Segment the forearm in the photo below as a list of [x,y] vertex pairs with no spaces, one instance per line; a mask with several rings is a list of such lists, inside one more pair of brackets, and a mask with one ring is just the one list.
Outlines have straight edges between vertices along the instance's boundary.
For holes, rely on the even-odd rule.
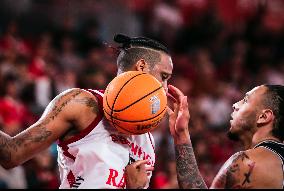
[[13,138],[1,131],[0,132],[0,162],[1,166],[5,167],[5,168],[9,166],[11,164],[12,160],[12,153],[14,149],[15,151],[15,145],[13,143]]
[[52,142],[53,140],[52,139],[48,140],[46,139],[51,136],[51,132],[46,129],[43,125],[32,125],[33,129],[28,129],[24,131],[13,137],[11,137],[0,130],[0,165],[8,169],[16,166],[19,165],[33,157],[34,155],[43,149],[47,148]]
[[177,177],[179,185],[179,187],[184,189],[197,188],[207,188],[207,187],[199,171],[195,157],[190,139],[189,135],[184,135],[186,136],[180,137],[175,139],[175,149],[176,159]]

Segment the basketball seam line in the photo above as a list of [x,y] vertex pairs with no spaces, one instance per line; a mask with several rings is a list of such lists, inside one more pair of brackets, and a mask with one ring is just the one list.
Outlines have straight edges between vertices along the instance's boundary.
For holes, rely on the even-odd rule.
[[[138,135],[139,135],[139,134],[131,131],[123,127],[122,127],[117,124],[113,122],[112,121],[113,125],[115,125],[124,130],[133,134]],[[118,128],[116,127],[115,127],[116,129]]]
[[[164,112],[167,107],[165,107],[160,113],[151,118],[147,119],[140,120],[130,121],[121,119],[114,117],[113,118],[120,121],[127,122],[142,122],[150,120],[155,118],[159,116],[160,114]],[[109,114],[107,115],[112,116],[107,112],[105,111],[107,110],[104,110],[106,114]]]
[[[140,75],[145,74],[147,73],[142,73],[138,74],[132,77],[127,81],[126,81],[117,94],[114,100],[111,111],[111,117],[110,115],[112,123],[115,125],[113,121],[113,117],[112,114],[113,116],[113,111],[115,104],[116,101],[118,97],[124,86],[126,86],[126,84],[127,84],[134,78]],[[107,98],[106,96],[106,100],[107,102]]]
[[161,86],[151,92],[142,97],[134,102],[130,104],[126,107],[122,109],[118,110],[112,110],[115,112],[120,112],[130,107],[143,99],[153,93],[157,91],[163,87]]
[[[116,100],[118,96],[118,95],[125,85],[134,78],[138,76],[138,75],[147,74],[145,73],[141,73],[143,74],[139,74],[135,76],[134,76],[131,78],[126,82],[125,83],[121,88],[118,93],[113,104],[114,107],[114,105]],[[107,97],[107,94],[106,96],[106,102],[109,109],[111,110],[114,109],[110,107]]]

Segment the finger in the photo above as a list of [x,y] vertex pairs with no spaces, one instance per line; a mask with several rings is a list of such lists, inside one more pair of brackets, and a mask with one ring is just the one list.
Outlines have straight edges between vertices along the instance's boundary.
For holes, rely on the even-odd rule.
[[[181,113],[187,106],[188,108],[187,97],[188,96],[184,96],[184,94],[177,88],[175,86],[169,85],[169,87],[172,91],[172,94],[175,94],[175,97],[177,97],[179,103],[178,108],[178,109]],[[183,107],[182,105],[183,103]]]
[[183,110],[188,109],[188,105],[187,96],[184,96],[182,102],[181,106]]
[[150,167],[146,167],[145,169],[148,173],[148,171],[153,171],[154,169],[154,167],[152,166],[148,166]]
[[133,166],[133,167],[137,168],[146,164],[150,161],[146,160],[140,160],[138,161],[137,161],[132,164]]
[[136,168],[139,169],[140,172],[146,172],[146,165],[145,164],[141,164]]
[[180,108],[180,112],[184,114],[183,115],[189,116],[189,109],[188,105],[187,96],[184,96],[182,100],[182,102]]
[[176,87],[172,85],[168,85],[169,90],[170,90],[178,95],[184,96],[183,92]]
[[185,109],[189,109],[188,108],[187,96],[184,96],[181,101],[181,103],[179,109],[181,112],[185,110]]
[[178,101],[173,97],[175,96],[171,95],[168,91],[167,96],[169,99],[171,101],[175,103]]
[[178,114],[178,105],[176,104],[174,104],[174,111],[170,110],[169,113],[170,111],[169,118],[169,127],[171,132],[174,132],[175,125]]
[[179,97],[177,93],[176,94],[174,87],[173,89],[171,85],[168,85],[168,95],[172,96],[171,97],[171,101],[175,102],[173,103],[178,103],[179,99],[178,100]]
[[181,90],[180,90],[174,86],[170,85],[168,85],[169,91],[170,94],[176,99],[178,103],[181,103],[182,99],[184,96],[184,95]]
[[174,110],[172,114],[171,116],[170,114],[170,119],[174,120],[175,121],[178,115],[180,105],[179,107],[179,104],[176,104],[175,102],[174,106]]
[[148,167],[146,167],[147,176],[150,176],[152,171],[154,171],[154,167],[152,166]]
[[[173,106],[169,107],[171,106],[167,106],[167,110],[166,110],[169,117],[176,117],[177,115],[178,105],[177,104],[173,104]],[[172,107],[174,108],[171,108]]]

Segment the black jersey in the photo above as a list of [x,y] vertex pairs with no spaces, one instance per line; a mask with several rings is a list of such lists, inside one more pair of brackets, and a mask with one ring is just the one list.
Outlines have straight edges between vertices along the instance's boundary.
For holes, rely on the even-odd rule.
[[[269,150],[273,152],[278,155],[281,161],[282,161],[282,165],[283,173],[284,175],[284,144],[282,143],[277,142],[272,140],[268,140],[261,142],[254,147],[254,148],[261,147],[267,148]],[[284,178],[283,180],[283,189],[284,187]]]

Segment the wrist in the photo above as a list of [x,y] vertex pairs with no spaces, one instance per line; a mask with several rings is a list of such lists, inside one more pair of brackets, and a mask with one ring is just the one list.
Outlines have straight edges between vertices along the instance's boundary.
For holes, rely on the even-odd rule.
[[188,131],[184,132],[181,132],[174,137],[174,143],[177,144],[186,144],[190,143],[190,136],[188,132]]

